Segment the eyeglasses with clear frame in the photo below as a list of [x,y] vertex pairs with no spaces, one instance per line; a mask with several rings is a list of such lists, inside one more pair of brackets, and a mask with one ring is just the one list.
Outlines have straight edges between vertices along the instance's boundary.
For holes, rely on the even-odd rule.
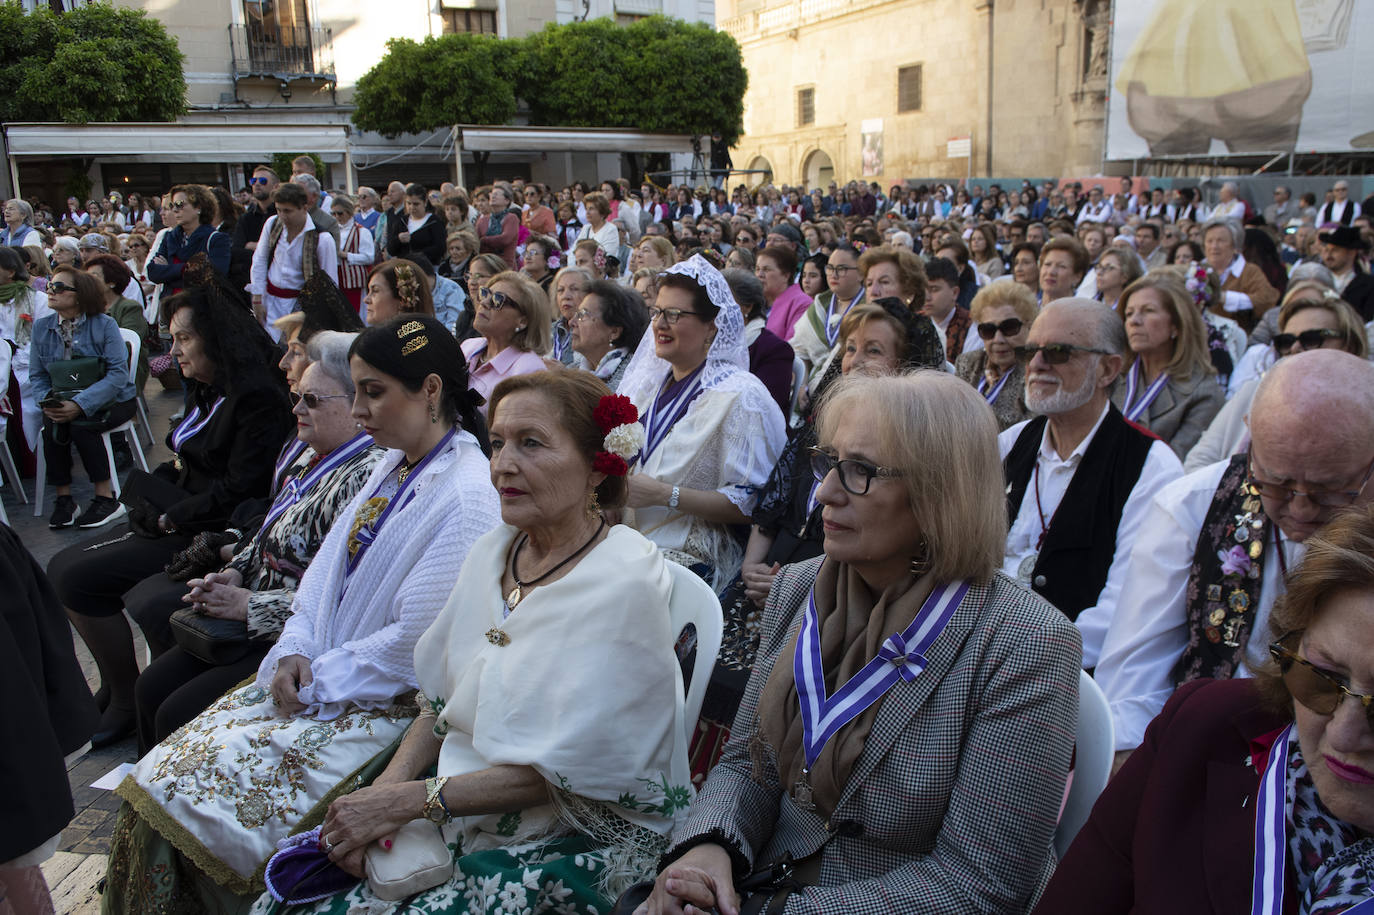
[[1374,473],[1374,460],[1368,465],[1357,490],[1304,490],[1261,479],[1256,476],[1251,455],[1247,463],[1247,472],[1248,482],[1257,492],[1263,498],[1283,503],[1289,502],[1298,495],[1304,496],[1309,502],[1320,507],[1333,508],[1347,507],[1360,497]]

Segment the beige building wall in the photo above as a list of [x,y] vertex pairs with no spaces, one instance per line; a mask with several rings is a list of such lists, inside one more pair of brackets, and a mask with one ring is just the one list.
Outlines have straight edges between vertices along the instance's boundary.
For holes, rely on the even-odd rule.
[[[835,181],[864,177],[885,186],[911,178],[1078,174],[1101,169],[1102,102],[1083,77],[1092,35],[1084,27],[1085,5],[1091,16],[1098,0],[721,0],[717,25],[739,40],[750,81],[745,103],[745,133],[731,155],[737,168],[771,167],[777,182],[830,180],[819,166],[831,163]],[[898,113],[898,69],[915,64],[922,66],[921,106],[914,112]],[[879,174],[863,176],[862,123],[878,119],[882,128],[882,168]],[[815,121],[798,127],[798,89],[814,88]],[[971,160],[947,157],[947,142],[953,137],[971,137]]]

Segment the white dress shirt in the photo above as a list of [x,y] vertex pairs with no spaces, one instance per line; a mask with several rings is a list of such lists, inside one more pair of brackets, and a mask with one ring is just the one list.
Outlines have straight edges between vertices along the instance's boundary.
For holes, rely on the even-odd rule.
[[[284,230],[279,237],[268,267],[269,238],[278,216],[273,215],[265,222],[252,261],[250,283],[247,288],[250,293],[261,296],[265,312],[265,326],[275,342],[281,334],[271,323],[277,319],[295,310],[297,306],[297,298],[279,298],[267,291],[267,282],[285,290],[300,290],[304,284],[302,245],[308,229],[302,229],[292,240]],[[317,267],[337,283],[338,275],[337,251],[332,234],[321,230],[317,234]]]
[[1244,218],[1245,206],[1243,202],[1238,199],[1233,199],[1229,202],[1219,202],[1216,207],[1212,210],[1210,218],[1240,221]]
[[[1090,668],[1097,666],[1104,638],[1111,620],[1111,610],[1116,606],[1129,554],[1152,500],[1169,483],[1182,476],[1182,465],[1167,443],[1155,441],[1151,445],[1137,481],[1122,511],[1112,563],[1097,605],[1082,609],[1075,621],[1083,637],[1083,667]],[[1042,531],[1040,520],[1042,510],[1047,522],[1052,523],[1073,476],[1108,412],[1109,406],[1105,406],[1092,430],[1067,458],[1061,458],[1051,442],[1049,424],[1045,429],[1037,457],[1038,475],[1034,473],[1008,534],[1002,571],[1017,580],[1021,562],[1039,553],[1038,544]],[[1029,420],[1012,426],[998,435],[999,452],[1004,460]]]
[[1361,209],[1360,204],[1352,200],[1348,199],[1344,201],[1333,201],[1322,206],[1318,211],[1318,216],[1316,222],[1318,226],[1330,223],[1342,223],[1346,207],[1353,207],[1350,218],[1350,224],[1361,216]]
[[[1127,566],[1124,581],[1094,676],[1110,702],[1115,730],[1116,751],[1139,747],[1146,728],[1174,691],[1171,673],[1188,644],[1188,632],[1186,591],[1195,549],[1207,513],[1228,464],[1224,460],[1187,475],[1165,487],[1152,502]],[[1265,639],[1270,611],[1281,590],[1281,571],[1275,537],[1271,535],[1265,549],[1260,592],[1248,642],[1236,676],[1245,677],[1268,657]],[[1294,568],[1304,555],[1304,545],[1282,538],[1288,568]]]
[[1087,222],[1102,224],[1109,224],[1113,222],[1115,217],[1115,211],[1112,204],[1109,200],[1103,199],[1099,204],[1094,205],[1090,202],[1083,205],[1075,224]]

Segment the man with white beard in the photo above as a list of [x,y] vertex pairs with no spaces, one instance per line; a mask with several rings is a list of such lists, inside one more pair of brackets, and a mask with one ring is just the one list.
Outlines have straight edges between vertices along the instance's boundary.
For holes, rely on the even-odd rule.
[[1050,303],[1038,315],[1028,335],[1025,401],[1029,410],[1043,415],[1008,428],[999,437],[1011,520],[1002,570],[1046,598],[1075,622],[1083,636],[1084,668],[1094,668],[1110,621],[1106,608],[1115,607],[1131,546],[1152,498],[1163,486],[1182,475],[1181,463],[1166,443],[1125,419],[1110,402],[1109,392],[1121,370],[1127,341],[1121,319],[1099,301],[1066,297]]

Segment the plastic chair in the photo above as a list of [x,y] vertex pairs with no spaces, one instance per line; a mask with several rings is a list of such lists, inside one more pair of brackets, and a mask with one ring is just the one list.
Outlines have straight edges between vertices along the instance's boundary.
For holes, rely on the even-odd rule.
[[[121,335],[130,351],[129,371],[131,379],[135,379],[143,342],[138,333],[130,329],[120,328]],[[142,425],[150,448],[154,444],[155,438],[152,430],[142,389],[136,388],[136,397],[137,419]]]
[[6,479],[16,492],[21,504],[28,504],[28,498],[12,454],[3,439],[3,433],[6,425],[0,421],[0,466]]
[[1075,736],[1075,765],[1071,775],[1072,781],[1054,836],[1054,845],[1057,856],[1062,859],[1077,833],[1086,822],[1099,795],[1108,782],[1114,758],[1114,727],[1108,702],[1102,690],[1086,672],[1080,671],[1079,684],[1079,713]]
[[794,417],[799,413],[799,398],[806,379],[806,367],[800,356],[794,356],[792,368],[792,380],[790,397],[791,411]]
[[684,723],[688,745],[694,733],[710,675],[714,667],[723,636],[723,615],[719,600],[708,583],[685,567],[670,561],[666,563],[673,579],[669,604],[670,622],[675,640],[689,623],[695,626],[697,639],[696,658],[690,683],[685,695],[685,710]]

